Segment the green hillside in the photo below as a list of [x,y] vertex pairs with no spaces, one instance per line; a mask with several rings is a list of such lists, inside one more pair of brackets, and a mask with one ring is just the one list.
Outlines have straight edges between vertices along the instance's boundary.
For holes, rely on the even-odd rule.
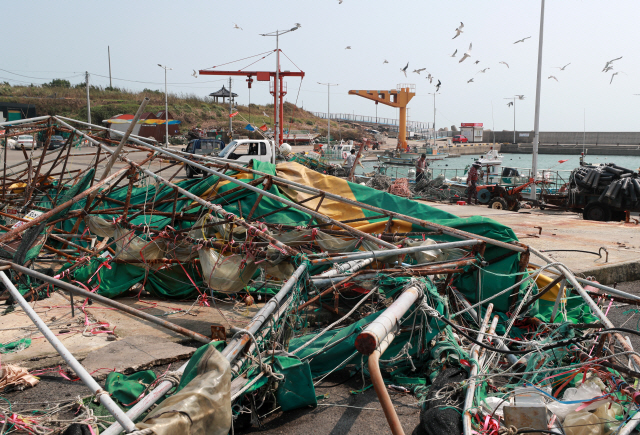
[[[12,86],[8,83],[0,84],[0,101],[35,105],[37,115],[61,115],[83,121],[87,121],[86,98],[86,86],[82,83],[74,86],[65,80],[56,79],[50,83],[39,86]],[[152,112],[164,111],[164,92],[147,89],[141,92],[117,88],[106,88],[90,86],[90,94],[92,123],[102,125],[102,121],[118,114],[134,114],[145,96],[151,99],[145,110]],[[206,129],[214,127],[228,127],[229,119],[229,104],[215,104],[212,98],[186,94],[180,95],[169,93],[168,98],[169,111],[182,122],[181,131],[185,132],[194,127]],[[285,101],[284,108],[284,129],[315,131],[322,136],[326,136],[326,120],[316,117],[309,112]],[[260,105],[252,104],[249,106],[237,106],[239,115],[234,118],[234,130],[242,127],[249,122],[258,126],[265,124],[269,127],[273,127],[273,105]],[[362,135],[362,129],[345,123],[332,122],[332,139],[359,140]],[[265,118],[263,112],[270,116]]]

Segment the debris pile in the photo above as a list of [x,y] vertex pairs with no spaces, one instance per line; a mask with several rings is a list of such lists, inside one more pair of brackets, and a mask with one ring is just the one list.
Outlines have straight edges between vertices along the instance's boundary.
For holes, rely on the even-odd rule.
[[633,170],[610,163],[609,164],[593,165],[587,165],[574,169],[570,181],[575,181],[575,186],[572,190],[571,194],[599,194],[598,202],[611,205],[618,208],[626,207],[631,208],[636,207],[640,196],[640,181],[638,180],[639,174]]
[[[0,424],[35,433],[51,433],[88,425],[104,434],[222,434],[260,423],[269,414],[323,404],[316,390],[330,374],[345,369],[364,378],[364,391],[373,386],[392,433],[456,434],[569,433],[627,434],[639,423],[637,381],[640,377],[640,359],[622,334],[637,334],[636,330],[613,326],[601,308],[612,300],[639,301],[638,297],[577,277],[560,263],[518,241],[512,229],[481,216],[459,218],[440,209],[322,173],[295,162],[272,164],[255,160],[244,166],[225,160],[158,147],[155,142],[117,132],[79,122],[55,116],[11,123],[4,136],[42,131],[67,135],[67,143],[56,153],[31,151],[20,164],[8,165],[4,149],[0,265],[1,297],[33,327],[60,353],[69,370],[53,370],[87,385],[87,396],[62,405],[77,410],[77,416],[65,421],[50,414],[25,415],[0,403]],[[80,339],[122,340],[114,326],[93,317],[89,303],[104,306],[158,327],[200,343],[188,362],[158,375],[143,370],[133,374],[112,369],[102,386],[69,350],[61,328],[81,329]],[[68,295],[72,321],[43,320],[30,301],[43,302],[59,293]],[[153,315],[116,299],[133,292],[141,302],[188,301],[192,307]],[[389,392],[398,391],[414,396],[421,417],[403,428]],[[240,311],[245,320],[219,325],[175,321],[193,309],[219,313],[224,318]],[[75,170],[71,145],[75,137],[92,143],[92,161]],[[205,176],[177,181],[183,163],[199,169]],[[28,348],[17,334],[10,349],[16,358]],[[422,192],[437,188],[435,180],[417,185]],[[5,373],[21,373],[5,366]],[[529,260],[535,254],[541,265]]]

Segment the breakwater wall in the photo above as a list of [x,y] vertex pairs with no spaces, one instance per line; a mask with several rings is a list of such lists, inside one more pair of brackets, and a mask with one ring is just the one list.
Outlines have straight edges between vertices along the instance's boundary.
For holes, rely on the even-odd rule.
[[[640,156],[640,145],[614,145],[594,144],[585,143],[584,148],[588,155],[636,156]],[[583,144],[566,144],[556,143],[552,144],[540,142],[538,149],[538,154],[575,155],[579,155],[583,150]],[[533,145],[530,143],[506,144],[497,144],[496,149],[499,145],[500,153],[531,154],[533,151]]]

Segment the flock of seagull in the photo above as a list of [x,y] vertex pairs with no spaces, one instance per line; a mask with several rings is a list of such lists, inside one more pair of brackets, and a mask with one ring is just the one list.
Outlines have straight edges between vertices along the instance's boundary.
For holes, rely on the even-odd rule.
[[[470,43],[467,51],[463,53],[458,62],[461,63],[472,56],[472,43]],[[622,56],[611,60],[606,63],[602,71],[606,73],[613,69],[612,63],[623,58]],[[455,29],[455,33],[452,39],[458,38],[464,31],[464,23],[460,21],[460,25]],[[559,71],[564,71],[572,63],[568,63],[563,66],[553,67],[554,69],[558,69]],[[531,36],[527,36],[514,42],[513,44],[524,43],[526,40],[531,38]],[[434,79],[433,75],[427,71],[426,79],[432,84]],[[406,67],[400,69],[406,78],[409,65],[409,61],[405,66]],[[627,74],[621,71],[617,71],[611,74],[610,84],[612,83],[615,76],[620,73]],[[426,71],[426,68],[413,69],[413,73],[420,75],[421,72]],[[478,71],[476,74],[483,74],[490,70],[489,66]],[[547,79],[552,79],[558,82],[558,78],[554,75],[549,75]],[[437,79],[436,91],[440,90],[441,81]],[[509,68],[509,64],[504,61],[500,61],[499,64]],[[457,48],[450,57],[457,58],[458,50]],[[524,100],[524,95],[516,95],[520,100]],[[473,77],[466,81],[469,83],[475,82]],[[384,59],[383,64],[389,64],[388,60]],[[481,60],[475,60],[474,64],[479,64]],[[510,102],[506,105],[512,106],[514,102]],[[351,49],[351,46],[348,46],[344,49]]]
[[[601,72],[607,73],[613,69],[612,63],[623,58],[621,56],[608,61]],[[472,56],[472,43],[470,43],[467,51],[463,53],[458,62],[461,63]],[[455,34],[452,39],[458,38],[464,31],[464,23],[460,21],[460,25],[455,30]],[[430,72],[426,72],[426,78],[432,85],[435,78]],[[614,77],[620,73],[627,74],[622,71],[616,71],[611,74],[610,84],[612,84]],[[562,72],[572,63],[568,63],[560,67],[552,67]],[[404,68],[400,68],[406,78],[409,65],[408,61]],[[532,36],[528,36],[514,42],[513,44],[523,43]],[[413,69],[413,73],[420,75],[426,68]],[[489,66],[478,71],[476,74],[486,73],[490,68]],[[438,78],[436,85],[436,93],[440,88],[442,84]],[[558,78],[554,75],[549,75],[547,79],[552,79],[559,83]],[[510,68],[508,62],[501,61],[497,63]],[[233,29],[244,30],[238,24],[234,23]],[[456,58],[459,49],[456,49],[450,57]],[[469,83],[474,83],[473,77],[466,81]],[[344,48],[349,51],[353,48],[349,45]],[[388,60],[384,59],[383,64],[389,64]],[[524,95],[518,95],[519,99],[524,99]],[[481,60],[476,60],[474,64],[479,64]],[[192,76],[197,77],[195,69]],[[338,4],[342,4],[343,0],[338,0]],[[301,27],[300,23],[296,23],[296,27]],[[513,102],[509,102],[508,106],[513,105]]]

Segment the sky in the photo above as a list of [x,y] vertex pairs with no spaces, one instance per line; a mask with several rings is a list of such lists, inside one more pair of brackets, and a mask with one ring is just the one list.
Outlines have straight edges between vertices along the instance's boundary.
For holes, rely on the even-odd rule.
[[[238,70],[259,59],[250,69],[275,71],[275,55],[250,57],[275,50],[275,38],[259,35],[301,23],[299,30],[280,36],[282,70],[304,70],[305,79],[288,78],[286,100],[312,111],[327,112],[327,88],[317,82],[339,84],[331,89],[331,112],[376,116],[375,103],[347,93],[352,89],[395,89],[399,83],[416,84],[416,95],[408,105],[410,121],[434,122],[434,83],[443,82],[436,100],[436,128],[481,121],[487,129],[512,130],[515,112],[506,99],[522,93],[524,100],[515,101],[516,130],[533,130],[540,21],[540,0],[397,0],[392,2],[375,0],[290,0],[180,1],[157,0],[152,2],[66,0],[61,2],[35,1],[7,2],[3,6],[3,16],[29,18],[3,20],[4,41],[0,63],[0,80],[14,84],[47,82],[54,78],[66,78],[74,84],[84,80],[84,70],[91,74],[91,84],[109,86],[107,47],[111,49],[113,85],[133,90],[164,89],[164,72],[157,63],[174,68],[168,72],[169,92],[204,96],[219,89],[229,78],[214,76],[192,77],[193,71],[230,63],[218,69]],[[640,2],[629,0],[546,0],[542,68],[540,131],[638,131],[640,100],[640,59],[636,54],[640,36],[636,22],[640,12]],[[254,81],[250,93],[244,77],[234,77],[233,86],[240,104],[272,102],[267,83]],[[378,117],[397,118],[397,109],[378,104]],[[601,72],[607,61],[622,56],[608,73]],[[463,34],[452,40],[460,21],[464,23]],[[458,63],[472,42],[471,57]],[[428,71],[436,78],[431,85],[425,76]],[[400,71],[408,61],[407,77]],[[513,42],[529,36],[522,44]],[[426,67],[421,74],[411,72]],[[571,63],[562,71],[556,68]]]

